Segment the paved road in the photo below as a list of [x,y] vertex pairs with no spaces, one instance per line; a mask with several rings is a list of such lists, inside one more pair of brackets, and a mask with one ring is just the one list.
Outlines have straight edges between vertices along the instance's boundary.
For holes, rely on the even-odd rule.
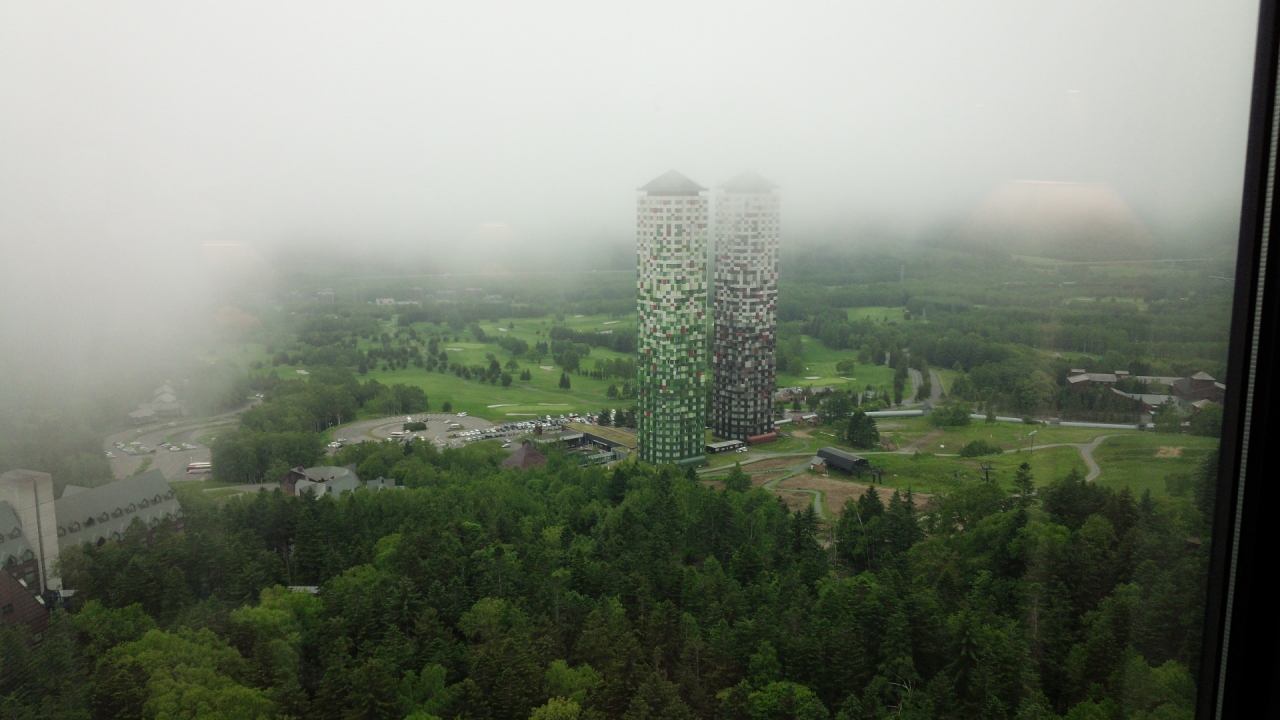
[[[916,399],[918,391],[923,382],[923,376],[921,372],[915,369],[909,369],[909,376],[911,383],[911,388],[909,396],[905,398],[902,407],[911,407],[921,405],[924,401]],[[940,403],[942,392],[942,384],[941,379],[936,370],[930,369],[930,377],[931,389],[928,401],[935,406]]]
[[[132,476],[149,457],[149,468],[160,469],[168,481],[195,480],[206,480],[210,475],[186,475],[186,466],[192,462],[206,462],[210,460],[210,450],[195,440],[208,432],[214,436],[220,428],[233,428],[238,422],[240,414],[262,401],[255,398],[241,407],[229,412],[205,418],[178,418],[174,420],[118,432],[104,438],[103,452],[112,452],[116,457],[108,462],[116,479]],[[114,446],[118,441],[127,444],[135,441],[150,449],[156,450],[155,454],[137,455],[127,455]],[[173,452],[158,446],[163,441],[195,445],[197,449]]]

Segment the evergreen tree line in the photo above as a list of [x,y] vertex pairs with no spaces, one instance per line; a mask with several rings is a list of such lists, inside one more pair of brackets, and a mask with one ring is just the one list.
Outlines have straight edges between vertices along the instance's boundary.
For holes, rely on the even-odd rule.
[[[910,493],[869,490],[826,524],[810,509],[792,513],[770,492],[739,481],[720,491],[672,468],[627,464],[585,468],[552,450],[545,467],[522,472],[497,468],[501,455],[477,446],[440,452],[428,443],[367,443],[343,448],[336,462],[356,464],[361,475],[396,477],[408,489],[316,498],[270,492],[217,501],[199,492],[184,493],[188,529],[159,528],[149,544],[138,526],[122,542],[67,548],[60,566],[65,585],[76,590],[73,613],[57,613],[42,643],[31,647],[18,630],[0,630],[0,715],[16,718],[502,718],[912,719],[1191,718],[1208,545],[1186,541],[1205,536],[1214,480],[1212,458],[1182,497],[1157,500],[1086,483],[1075,473],[1038,488],[1025,467],[1011,492],[994,483],[973,482],[924,506]],[[317,586],[315,595],[288,586]]]

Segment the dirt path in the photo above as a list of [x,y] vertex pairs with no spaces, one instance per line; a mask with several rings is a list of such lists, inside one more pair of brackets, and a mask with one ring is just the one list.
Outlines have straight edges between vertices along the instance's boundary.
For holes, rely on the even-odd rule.
[[780,474],[775,478],[761,485],[766,489],[776,492],[805,493],[811,496],[814,509],[817,516],[822,519],[827,519],[824,510],[824,493],[819,490],[796,488],[779,488],[779,484],[804,472],[807,467],[807,459],[802,459],[790,468],[788,472]]
[[[1091,482],[1100,476],[1101,470],[1094,457],[1093,453],[1102,442],[1115,435],[1103,435],[1095,438],[1090,443],[1055,443],[1038,446],[1042,449],[1060,447],[1074,447],[1079,451],[1088,469],[1085,481]],[[1006,455],[1020,451],[1017,449],[1004,451]]]

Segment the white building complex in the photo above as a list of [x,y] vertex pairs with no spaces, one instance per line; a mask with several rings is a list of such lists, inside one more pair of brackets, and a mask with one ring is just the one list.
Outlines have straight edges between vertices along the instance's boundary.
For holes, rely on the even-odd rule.
[[764,435],[773,431],[773,399],[776,379],[777,267],[780,232],[779,197],[772,182],[746,171],[722,185],[716,200],[713,367],[714,377],[714,397],[712,405],[712,428],[719,438],[745,441],[752,437]]
[[25,470],[13,470],[0,475],[0,623],[30,625],[38,634],[47,626],[48,610],[44,597],[45,591],[62,589],[62,581],[56,572],[61,552],[74,545],[87,543],[97,545],[123,540],[133,525],[146,542],[163,523],[170,522],[175,530],[185,528],[185,515],[161,471],[153,469],[134,476],[91,488],[67,485],[55,500],[53,478],[47,473]]
[[643,186],[637,200],[636,234],[638,271],[637,318],[638,454],[642,460],[652,463],[703,464],[707,413],[707,270],[708,198],[701,193],[707,189],[673,170]]

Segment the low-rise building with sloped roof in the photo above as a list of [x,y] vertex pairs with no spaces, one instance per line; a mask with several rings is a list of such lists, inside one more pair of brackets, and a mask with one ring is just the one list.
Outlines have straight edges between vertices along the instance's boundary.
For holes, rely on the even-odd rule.
[[156,468],[137,475],[92,488],[69,485],[55,504],[58,523],[56,531],[60,548],[87,542],[100,545],[108,541],[119,541],[136,518],[149,530],[153,530],[166,520],[175,521],[180,529],[185,526],[185,515],[162,472]]

